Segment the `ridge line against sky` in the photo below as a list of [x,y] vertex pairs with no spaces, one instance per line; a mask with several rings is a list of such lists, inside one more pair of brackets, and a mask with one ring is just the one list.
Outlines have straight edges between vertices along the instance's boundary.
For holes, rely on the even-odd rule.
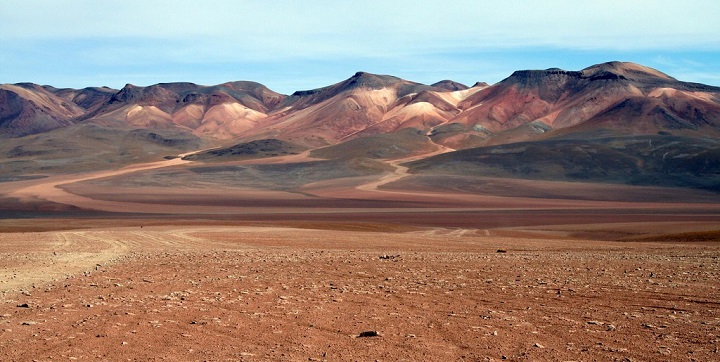
[[477,81],[495,83],[519,69],[543,69],[553,67],[575,70],[610,60],[632,61],[658,69],[681,80],[720,86],[720,1],[694,0],[683,2],[636,0],[575,1],[559,0],[542,1],[508,0],[501,4],[489,1],[362,1],[210,1],[127,0],[122,2],[99,0],[5,0],[0,3],[0,83],[32,82],[63,87],[109,86],[118,89],[126,83],[149,85],[161,82],[188,81],[206,85],[238,80],[257,81],[280,93],[321,87],[346,79],[358,70],[395,76],[428,84],[447,78],[470,85]]

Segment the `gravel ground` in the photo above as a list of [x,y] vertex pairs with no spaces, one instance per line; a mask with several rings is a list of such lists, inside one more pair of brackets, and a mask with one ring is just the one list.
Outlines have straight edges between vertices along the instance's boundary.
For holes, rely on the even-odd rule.
[[571,240],[527,239],[488,236],[469,230],[434,229],[416,232],[365,232],[243,227],[147,227],[25,233],[0,233],[0,263],[2,298],[0,309],[0,360],[199,360],[380,361],[456,360],[479,361],[519,360],[646,361],[654,360],[707,361],[720,359],[720,246],[716,243],[626,243]]

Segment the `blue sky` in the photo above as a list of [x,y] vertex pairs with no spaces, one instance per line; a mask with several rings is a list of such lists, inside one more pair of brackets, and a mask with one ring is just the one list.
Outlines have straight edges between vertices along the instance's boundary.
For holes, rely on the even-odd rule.
[[188,81],[208,85],[237,80],[254,80],[282,93],[325,86],[347,78],[359,70],[391,75],[427,84],[449,78],[470,85],[477,81],[497,82],[519,69],[541,69],[556,67],[575,71],[597,63],[614,60],[631,61],[653,67],[678,79],[720,86],[720,1],[656,1],[636,0],[572,1],[558,0],[452,1],[401,0],[391,1],[303,1],[281,0],[269,1],[69,0],[0,0],[0,83],[31,82],[62,87],[110,86],[117,89],[128,83],[144,86],[161,82]]

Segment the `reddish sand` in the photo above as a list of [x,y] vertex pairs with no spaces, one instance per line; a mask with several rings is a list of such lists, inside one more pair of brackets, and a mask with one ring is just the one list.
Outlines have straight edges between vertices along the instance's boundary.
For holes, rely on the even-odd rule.
[[[108,228],[29,233],[0,233],[3,303],[0,307],[0,357],[4,360],[304,360],[409,360],[717,360],[720,315],[718,244],[627,243],[497,237],[480,235],[471,230],[420,229],[406,232],[319,231],[269,227],[195,227],[172,225],[162,227]],[[380,336],[359,338],[360,333],[374,331]]]

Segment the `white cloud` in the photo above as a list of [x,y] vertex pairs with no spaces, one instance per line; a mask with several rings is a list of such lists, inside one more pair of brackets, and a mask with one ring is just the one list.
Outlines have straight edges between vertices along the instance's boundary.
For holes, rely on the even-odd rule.
[[[426,82],[449,78],[467,82],[500,80],[519,67],[566,66],[583,67],[593,63],[557,62],[558,57],[549,56],[545,59],[510,59],[519,52],[547,50],[551,53],[602,53],[611,56],[636,52],[720,52],[720,23],[716,18],[720,11],[720,2],[704,0],[678,2],[641,0],[552,0],[542,1],[520,0],[491,1],[469,0],[366,0],[361,2],[342,0],[275,1],[217,0],[208,2],[177,0],[0,0],[0,82],[19,81],[62,82],[76,87],[78,79],[91,79],[92,74],[100,74],[100,80],[89,84],[103,83],[107,79],[123,79],[144,84],[156,81],[187,80],[206,82],[237,79],[263,80],[286,79],[283,91],[320,85],[319,81],[338,81],[358,70],[386,73]],[[697,67],[667,68],[667,73],[677,70],[687,74],[713,71]],[[211,73],[219,65],[224,66],[223,73]],[[488,53],[494,53],[492,60],[482,58]],[[332,64],[332,73],[322,68]],[[238,73],[229,71],[234,65]],[[599,61],[615,60],[600,57]]]
[[366,1],[210,1],[114,1],[80,0],[72,1],[4,0],[0,5],[0,38],[99,38],[130,37],[169,40],[189,40],[187,46],[193,47],[199,41],[215,39],[219,48],[223,44],[241,51],[265,56],[328,53],[414,52],[425,49],[470,48],[497,48],[531,46],[550,46],[580,49],[641,49],[703,47],[720,48],[720,23],[716,19],[720,11],[720,2],[699,0],[682,2],[635,0],[572,1],[564,0],[547,1],[507,0],[501,3],[493,1],[430,1],[426,0]]

